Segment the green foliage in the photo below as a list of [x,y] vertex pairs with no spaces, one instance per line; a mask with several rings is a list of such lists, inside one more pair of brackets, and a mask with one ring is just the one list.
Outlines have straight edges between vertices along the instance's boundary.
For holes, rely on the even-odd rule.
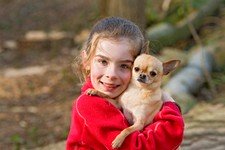
[[198,10],[205,4],[207,0],[175,0],[171,5],[170,9],[169,9],[168,13],[164,19],[164,21],[172,23],[175,23],[180,20],[184,18],[189,14],[194,11]]
[[204,5],[208,0],[187,0],[185,1],[190,1],[192,8],[197,9],[201,8],[203,4]]
[[[162,0],[161,3],[157,1],[157,2],[153,0],[147,0],[146,12],[147,16],[148,24],[155,24],[161,22],[168,22],[174,24],[187,16],[192,12],[197,10],[201,8],[208,0],[172,0],[169,8],[167,12],[163,12],[161,6],[162,8]],[[157,8],[156,6],[157,4]]]
[[146,9],[146,15],[148,22],[148,24],[153,24],[160,21],[159,15],[156,8],[155,7],[152,0],[147,0],[146,4],[147,2]]
[[13,135],[12,135],[10,139],[12,143],[14,146],[14,150],[19,150],[21,146],[21,144],[25,143],[24,142],[24,140],[19,134],[15,134]]
[[217,86],[218,85],[225,84],[225,69],[221,70],[223,69],[219,70],[219,72],[216,72],[212,74],[212,76],[213,80],[212,80],[214,85]]

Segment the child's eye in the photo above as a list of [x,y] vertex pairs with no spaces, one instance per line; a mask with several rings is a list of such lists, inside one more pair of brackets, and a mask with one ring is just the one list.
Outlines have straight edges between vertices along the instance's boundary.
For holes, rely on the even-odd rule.
[[108,64],[108,62],[107,61],[103,59],[99,59],[98,62],[103,65],[104,65],[104,66]]
[[129,65],[125,64],[121,64],[121,68],[124,69],[129,69],[131,67]]

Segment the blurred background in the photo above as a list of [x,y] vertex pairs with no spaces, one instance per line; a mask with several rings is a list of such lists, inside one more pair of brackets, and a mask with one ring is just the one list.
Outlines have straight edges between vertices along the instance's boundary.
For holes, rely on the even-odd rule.
[[0,130],[0,149],[14,150],[27,149],[64,149],[65,142],[69,129],[71,108],[73,103],[80,91],[80,82],[74,73],[71,65],[81,49],[83,42],[87,39],[90,29],[97,20],[109,16],[120,16],[131,20],[140,26],[146,37],[150,42],[150,53],[163,60],[174,59],[180,59],[182,63],[178,70],[164,80],[163,86],[177,101],[181,105],[185,120],[185,135],[181,148],[187,150],[195,150],[225,149],[225,113],[224,99],[225,83],[225,0],[47,0],[43,1],[37,0],[0,0]]

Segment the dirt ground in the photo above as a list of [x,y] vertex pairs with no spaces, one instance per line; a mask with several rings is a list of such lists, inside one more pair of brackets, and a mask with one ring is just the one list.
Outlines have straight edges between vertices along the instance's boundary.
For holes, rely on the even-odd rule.
[[[63,51],[53,58],[45,53],[31,57],[27,55],[20,58],[15,58],[11,60],[6,58],[6,55],[14,55],[9,51],[4,53],[1,58],[2,61],[0,67],[0,123],[1,132],[0,137],[0,149],[28,148],[32,148],[50,143],[53,143],[62,140],[66,138],[69,126],[71,106],[79,91],[79,87],[78,82],[74,76],[71,69],[72,53],[74,51],[68,50]],[[28,70],[32,73],[26,72],[27,65],[29,65]]]

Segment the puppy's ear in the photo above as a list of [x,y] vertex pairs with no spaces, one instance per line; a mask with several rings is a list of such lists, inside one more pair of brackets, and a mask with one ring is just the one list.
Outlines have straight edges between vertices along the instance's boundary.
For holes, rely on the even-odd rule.
[[173,60],[165,62],[163,64],[163,74],[166,75],[170,73],[172,71],[178,67],[181,61],[179,60]]

